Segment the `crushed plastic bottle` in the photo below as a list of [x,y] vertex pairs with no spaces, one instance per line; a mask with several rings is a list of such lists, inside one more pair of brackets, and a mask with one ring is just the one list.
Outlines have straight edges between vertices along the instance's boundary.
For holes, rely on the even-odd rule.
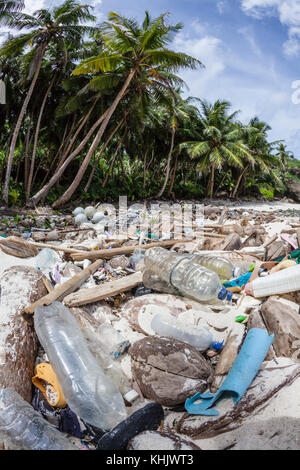
[[43,248],[35,258],[35,266],[39,269],[44,272],[48,272],[52,269],[54,265],[61,261],[60,257],[58,255],[55,251],[48,248]]
[[54,302],[50,306],[39,306],[35,311],[34,322],[35,330],[53,368],[67,402],[71,409],[81,418],[88,423],[104,430],[110,429],[126,417],[125,406],[121,395],[111,380],[106,376],[89,349],[77,322],[69,310],[62,303]]
[[213,341],[213,337],[211,333],[208,329],[194,325],[190,325],[181,321],[177,319],[171,315],[166,313],[159,313],[153,317],[151,323],[151,327],[158,335],[163,336],[171,337],[187,343],[199,350],[201,352],[202,352],[208,349]]
[[[189,255],[185,256],[169,251],[160,247],[147,249],[144,259],[146,271],[154,273],[161,279],[176,289],[179,294],[193,299],[197,301],[203,302],[219,300],[231,300],[232,296],[232,292],[228,292],[222,285],[218,276],[216,273],[194,262]],[[151,287],[149,284],[147,287]]]
[[101,342],[103,346],[107,352],[114,360],[126,352],[130,345],[130,342],[125,339],[110,323],[106,322],[97,328],[97,332],[101,338]]
[[0,391],[0,441],[3,441],[8,448],[12,450],[77,450],[77,448],[59,431],[36,411],[14,390],[10,388],[2,388]]
[[140,261],[143,259],[146,251],[145,249],[138,248],[136,249],[135,249],[132,256],[130,256],[129,260],[131,265],[134,266]]

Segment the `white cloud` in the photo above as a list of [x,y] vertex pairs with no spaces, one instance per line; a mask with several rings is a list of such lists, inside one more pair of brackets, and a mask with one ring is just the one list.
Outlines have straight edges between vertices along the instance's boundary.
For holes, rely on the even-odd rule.
[[[284,70],[278,70],[272,57],[266,57],[257,53],[252,57],[247,54],[243,56],[237,54],[219,38],[206,33],[212,29],[207,27],[204,37],[191,27],[189,31],[180,33],[175,40],[175,48],[192,55],[202,61],[206,68],[195,71],[185,71],[180,74],[189,86],[189,90],[185,95],[196,96],[213,102],[219,99],[225,99],[231,102],[233,110],[240,110],[239,119],[246,124],[252,117],[257,116],[271,125],[270,140],[276,140],[285,139],[290,149],[300,158],[300,141],[299,137],[300,131],[299,117],[300,107],[292,103],[292,90],[289,78],[284,75]],[[244,30],[241,34],[251,33],[252,31]]]
[[265,15],[277,15],[282,24],[288,27],[288,33],[289,39],[283,43],[283,51],[288,56],[295,56],[299,55],[300,51],[300,0],[241,0],[241,5],[243,10],[246,14],[254,16],[257,18],[261,18]]
[[292,57],[298,56],[298,55],[300,51],[300,41],[296,38],[292,38],[291,36],[291,38],[283,43],[283,50],[285,54],[286,55]]

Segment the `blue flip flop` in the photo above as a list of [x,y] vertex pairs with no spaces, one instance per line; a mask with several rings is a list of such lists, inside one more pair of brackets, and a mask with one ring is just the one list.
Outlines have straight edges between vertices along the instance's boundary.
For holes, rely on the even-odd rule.
[[[196,415],[215,416],[220,413],[216,410],[210,408],[221,398],[232,396],[235,406],[243,395],[254,379],[274,339],[274,334],[269,336],[267,330],[254,328],[248,332],[239,354],[220,389],[215,395],[208,393],[203,395],[198,393],[191,398],[188,398],[185,403],[185,408],[188,413]],[[198,399],[202,399],[201,403],[195,403]]]

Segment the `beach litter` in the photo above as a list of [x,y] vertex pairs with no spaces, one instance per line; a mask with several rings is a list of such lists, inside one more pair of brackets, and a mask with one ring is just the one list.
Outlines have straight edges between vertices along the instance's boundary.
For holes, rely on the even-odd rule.
[[[220,203],[204,206],[204,218],[200,224],[193,211],[187,227],[180,227],[177,215],[167,224],[163,205],[153,208],[145,203],[142,208],[128,207],[126,226],[124,214],[105,205],[78,207],[70,214],[32,214],[6,218],[0,240],[0,449],[126,450],[196,450],[220,447],[219,435],[232,436],[233,430],[255,422],[256,416],[277,416],[274,432],[284,435],[281,423],[292,417],[280,405],[280,395],[300,381],[300,277],[299,214],[281,209],[230,207]],[[296,394],[290,405],[300,420],[300,399]],[[287,438],[276,439],[276,448],[288,449]],[[233,448],[240,448],[246,441],[236,433]],[[300,449],[298,439],[293,433],[291,447]],[[22,424],[22,437],[14,424],[16,419]],[[272,448],[274,440],[270,435],[264,445]],[[33,418],[38,424],[34,429],[29,426]],[[145,220],[151,221],[151,228],[145,228]]]

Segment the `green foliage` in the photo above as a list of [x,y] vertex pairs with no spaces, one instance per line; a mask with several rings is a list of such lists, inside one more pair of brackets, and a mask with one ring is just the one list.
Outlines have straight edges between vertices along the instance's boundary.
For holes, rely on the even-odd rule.
[[265,184],[260,185],[260,193],[264,196],[269,200],[274,198],[274,188],[272,186],[265,183]]

